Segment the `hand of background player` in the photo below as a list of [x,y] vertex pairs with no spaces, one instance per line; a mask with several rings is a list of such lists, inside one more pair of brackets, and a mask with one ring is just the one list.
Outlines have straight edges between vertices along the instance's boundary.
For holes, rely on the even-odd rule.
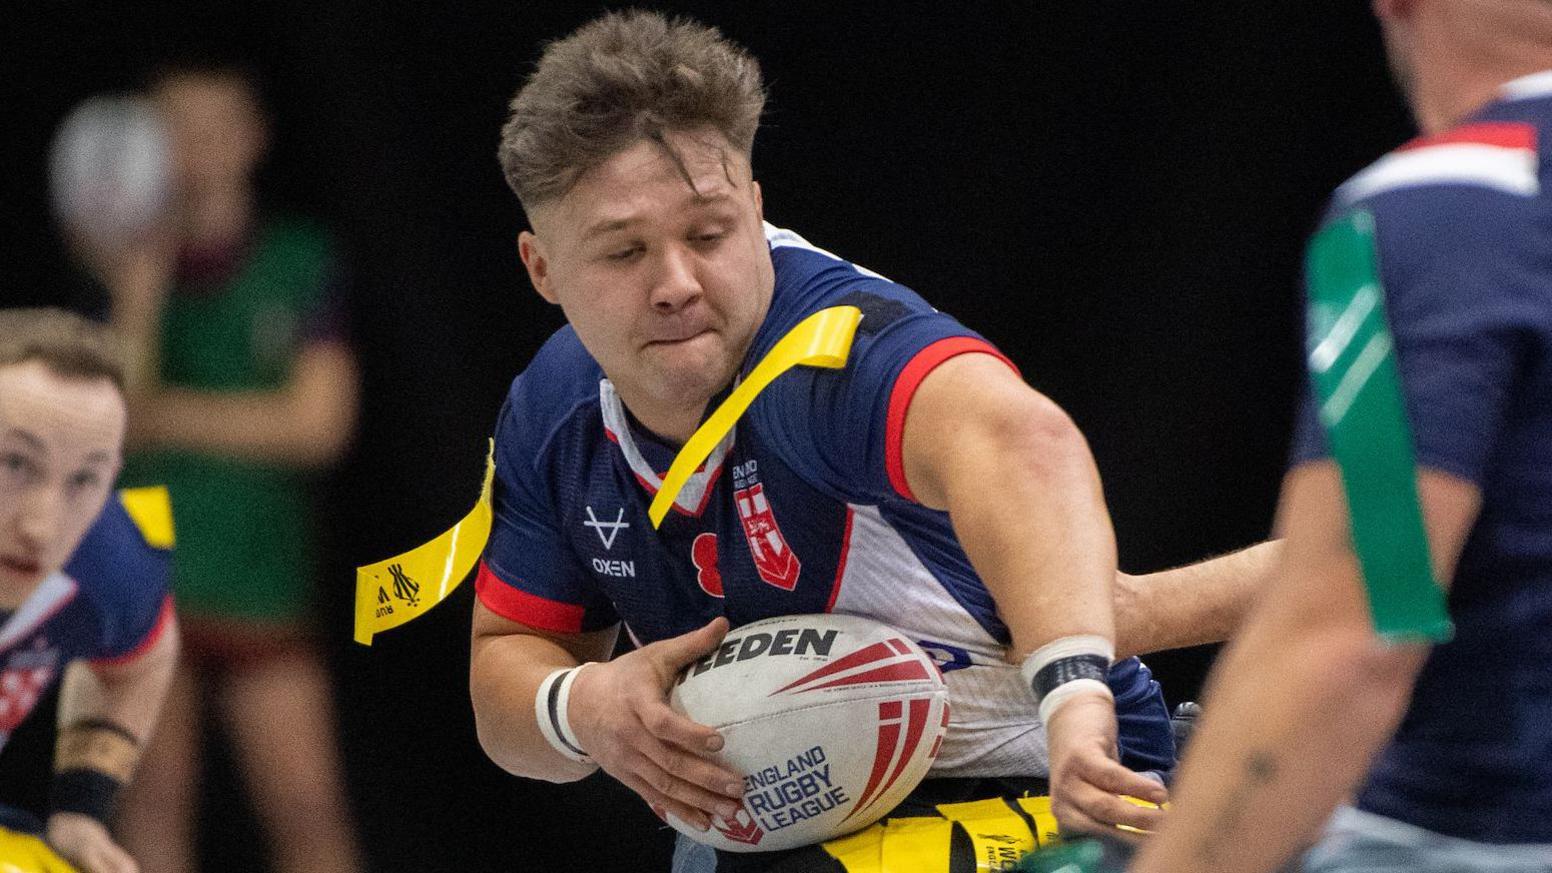
[[96,819],[78,813],[58,812],[48,819],[46,838],[48,843],[57,853],[79,869],[80,873],[139,873],[139,866],[111,837],[106,827]]
[[731,819],[739,808],[744,790],[741,776],[717,764],[714,754],[724,746],[721,736],[711,728],[696,723],[668,707],[668,692],[681,669],[716,649],[729,629],[726,619],[718,618],[700,629],[681,636],[653,643],[606,663],[593,664],[576,676],[571,689],[567,716],[581,746],[600,767],[645,799],[661,815],[664,810],[704,831],[709,827],[711,814]]
[[1150,831],[1162,825],[1163,813],[1160,809],[1135,806],[1118,795],[1128,795],[1157,804],[1167,800],[1167,791],[1158,781],[1125,768],[1116,758],[1117,730],[1113,701],[1100,693],[1078,695],[1059,708],[1046,726],[1049,752],[1052,809],[1063,833],[1078,832],[1118,835],[1117,824]]

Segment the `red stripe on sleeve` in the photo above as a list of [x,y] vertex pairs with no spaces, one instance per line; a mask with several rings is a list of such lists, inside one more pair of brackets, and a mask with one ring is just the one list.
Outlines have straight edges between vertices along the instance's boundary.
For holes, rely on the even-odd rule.
[[170,594],[164,597],[155,623],[142,639],[129,651],[120,655],[91,660],[91,664],[99,666],[117,666],[131,662],[142,656],[154,647],[172,621],[174,614],[173,598]]
[[475,582],[476,594],[481,603],[500,616],[537,629],[568,633],[581,632],[585,607],[552,600],[520,590],[502,580],[481,560]]
[[949,359],[965,353],[984,353],[997,357],[1018,373],[1016,365],[992,345],[978,338],[961,336],[941,339],[920,350],[904,367],[897,378],[891,393],[886,423],[886,469],[891,484],[899,495],[915,501],[906,479],[902,451],[903,436],[907,413],[914,394],[921,383],[934,369]]
[[1396,150],[1401,151],[1443,145],[1473,144],[1532,150],[1536,149],[1537,133],[1534,125],[1521,122],[1485,122],[1463,126],[1431,136],[1415,138]]

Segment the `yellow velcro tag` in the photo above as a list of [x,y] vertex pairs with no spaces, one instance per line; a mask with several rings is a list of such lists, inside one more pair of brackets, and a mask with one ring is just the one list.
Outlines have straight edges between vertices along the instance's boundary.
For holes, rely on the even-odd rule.
[[680,491],[693,473],[730,431],[758,394],[781,374],[798,365],[837,369],[845,366],[857,326],[863,315],[856,306],[837,306],[821,310],[807,317],[781,338],[751,372],[694,433],[676,456],[649,508],[649,519],[655,528],[660,525]]
[[1039,844],[1027,821],[999,798],[978,801],[939,805],[936,810],[946,818],[958,823],[971,840],[977,871],[1010,871],[1024,854],[1036,848]]
[[76,869],[63,859],[39,838],[0,827],[0,873],[77,873]]
[[858,832],[825,842],[822,846],[825,852],[841,864],[848,873],[882,873],[881,851],[885,828],[877,823]]
[[404,553],[357,569],[354,638],[359,643],[370,645],[374,634],[400,625],[424,613],[451,594],[475,566],[488,540],[492,524],[491,494],[494,469],[493,440],[488,453],[481,492],[473,509],[458,523],[431,541]]
[[1019,798],[1015,802],[1032,818],[1036,825],[1038,846],[1050,845],[1060,841],[1059,827],[1051,808],[1051,800],[1049,796]]
[[945,819],[933,817],[913,817],[886,820],[881,853],[881,873],[949,873],[953,824]]
[[118,499],[148,544],[155,548],[166,550],[175,547],[175,531],[170,496],[165,486],[148,486],[144,487],[121,489],[118,493]]

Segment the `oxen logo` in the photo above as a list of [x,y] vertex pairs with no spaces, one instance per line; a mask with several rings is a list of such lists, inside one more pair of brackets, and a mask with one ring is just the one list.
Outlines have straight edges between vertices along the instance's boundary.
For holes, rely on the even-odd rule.
[[734,467],[735,503],[757,572],[762,580],[776,587],[789,591],[795,588],[800,574],[801,563],[784,538],[765,492],[764,485],[757,480],[757,466],[755,460]]
[[737,813],[731,821],[719,818],[715,820],[713,825],[717,831],[730,840],[752,846],[758,844],[764,836],[764,832],[745,809],[740,807]]

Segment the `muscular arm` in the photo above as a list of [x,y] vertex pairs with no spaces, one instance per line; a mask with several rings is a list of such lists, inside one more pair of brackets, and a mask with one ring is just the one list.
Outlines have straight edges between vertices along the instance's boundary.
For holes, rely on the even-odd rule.
[[1112,586],[1116,571],[1114,539],[1098,476],[1085,440],[1062,409],[1023,383],[1003,362],[985,354],[965,354],[941,364],[921,384],[911,402],[905,425],[902,449],[907,481],[916,499],[927,507],[948,510],[958,539],[993,597],[1013,639],[1009,657],[1015,663],[1045,643],[1062,636],[1088,634],[1114,639]]
[[[1186,870],[1252,873],[1271,870],[1306,843],[1339,802],[1353,790],[1400,719],[1428,649],[1422,645],[1386,646],[1375,637],[1347,527],[1347,514],[1338,471],[1329,461],[1295,469],[1286,480],[1281,514],[1287,543],[1267,594],[1257,602],[1243,634],[1231,644],[1209,688],[1205,717],[1177,785],[1174,812],[1133,868],[1138,873]],[[1438,579],[1448,580],[1480,505],[1476,487],[1446,474],[1424,470],[1419,473],[1419,491]]]
[[1137,576],[1118,574],[1115,589],[1115,611],[1117,658],[1223,641],[1237,630],[1258,592],[1263,590],[1281,553],[1282,542],[1273,540],[1188,566]]
[[[1007,658],[1016,664],[1040,646],[1069,635],[1092,635],[1114,640],[1113,594],[1116,566],[1114,540],[1099,481],[1087,444],[1065,413],[1021,381],[1005,364],[986,354],[966,354],[944,363],[925,378],[911,402],[905,424],[902,450],[907,482],[917,500],[930,507],[947,509],[959,541],[994,600],[1012,638]],[[1156,824],[1158,810],[1138,808],[1117,798],[1123,793],[1158,802],[1166,798],[1161,785],[1128,770],[1116,761],[1117,726],[1112,698],[1100,688],[1077,693],[1046,721],[1053,810],[1063,830],[1110,830],[1116,823],[1146,829]]]
[[614,645],[618,628],[577,635],[548,634],[506,619],[476,602],[472,633],[470,687],[480,745],[494,762],[512,774],[555,782],[575,781],[588,775],[597,768],[572,761],[555,751],[540,732],[534,716],[534,700],[540,684],[552,671],[586,662],[608,660]]
[[132,440],[143,446],[169,448],[304,468],[320,467],[338,459],[349,441],[357,413],[357,369],[352,355],[343,343],[326,341],[309,344],[301,351],[288,384],[274,391],[215,392],[156,386],[132,400]]

